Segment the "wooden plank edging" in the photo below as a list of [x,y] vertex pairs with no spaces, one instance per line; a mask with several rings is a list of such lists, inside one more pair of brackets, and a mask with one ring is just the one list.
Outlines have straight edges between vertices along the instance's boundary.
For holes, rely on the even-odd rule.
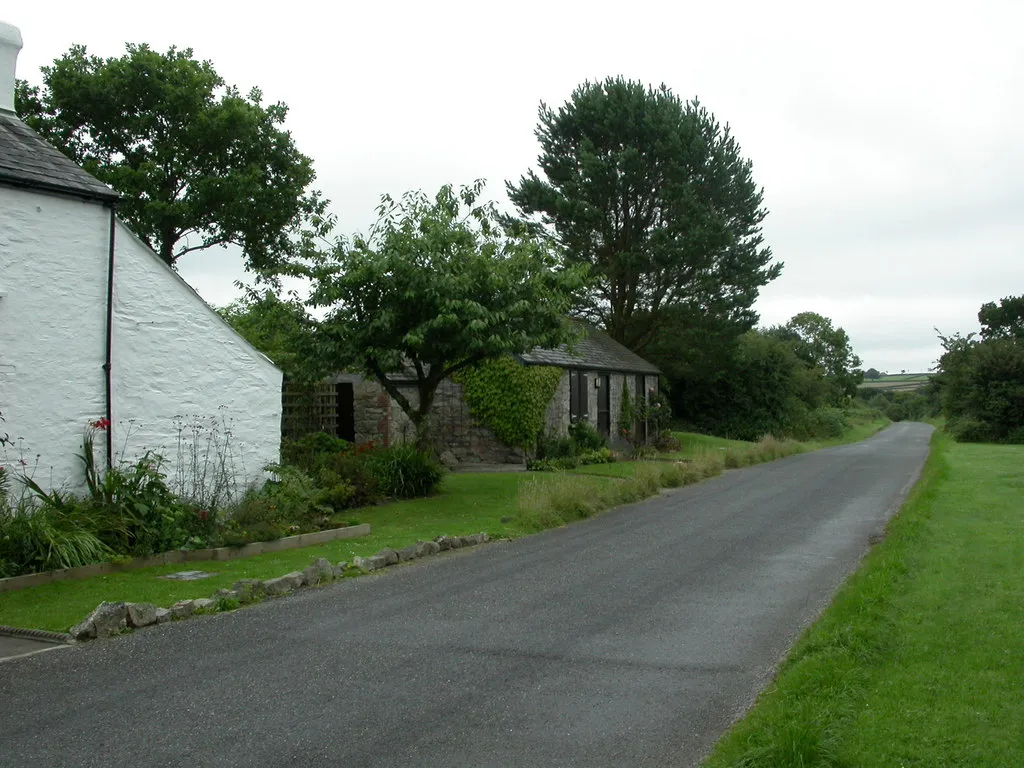
[[278,552],[307,547],[343,539],[362,537],[370,534],[372,528],[368,523],[352,526],[296,535],[265,542],[255,542],[239,547],[225,547],[196,550],[176,550],[136,559],[124,564],[102,563],[0,579],[0,593],[10,592],[54,582],[82,579],[104,574],[121,572],[161,565],[213,560],[225,561],[249,557],[265,553]]

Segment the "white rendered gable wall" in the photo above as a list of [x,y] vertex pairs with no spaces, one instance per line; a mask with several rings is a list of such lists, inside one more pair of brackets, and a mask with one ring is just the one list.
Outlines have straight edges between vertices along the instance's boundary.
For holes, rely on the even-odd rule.
[[[189,286],[119,221],[116,229],[113,356],[114,420],[121,433],[114,447],[132,458],[154,450],[169,460],[169,473],[188,487],[205,475],[209,482],[215,471],[232,475],[240,488],[264,477],[263,466],[279,461],[282,373],[269,360],[238,336]],[[126,430],[130,430],[125,448]]]
[[109,213],[102,205],[0,186],[0,291],[6,295],[0,300],[0,411],[6,421],[0,427],[16,442],[14,447],[0,448],[0,461],[18,468],[21,458],[40,484],[58,486],[81,474],[82,440],[87,423],[105,415],[104,374],[106,271]]
[[[165,455],[170,480],[189,479],[189,472],[211,470],[210,460],[226,459],[221,466],[242,486],[263,477],[262,467],[279,459],[281,372],[236,334],[160,259],[119,222],[116,229],[113,353],[113,431],[115,460],[134,460],[150,450]],[[97,203],[0,186],[0,294],[0,390],[0,409],[6,421],[0,426],[17,444],[0,451],[0,461],[16,471],[28,469],[43,486],[82,489],[81,443],[88,423],[106,415],[104,377],[109,210]],[[97,437],[97,461],[104,462],[104,437]],[[190,458],[198,454],[204,457],[199,466]]]

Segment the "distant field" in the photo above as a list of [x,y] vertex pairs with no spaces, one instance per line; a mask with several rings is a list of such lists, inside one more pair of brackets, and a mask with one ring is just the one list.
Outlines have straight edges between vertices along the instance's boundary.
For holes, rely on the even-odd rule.
[[874,389],[892,391],[912,391],[924,387],[931,378],[931,373],[909,373],[907,374],[894,374],[884,375],[877,379],[870,380],[866,379],[860,386],[861,389]]

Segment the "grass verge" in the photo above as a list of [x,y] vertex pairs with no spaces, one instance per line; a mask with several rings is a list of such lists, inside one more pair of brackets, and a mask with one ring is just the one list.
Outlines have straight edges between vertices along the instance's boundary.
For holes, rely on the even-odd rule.
[[840,591],[828,610],[800,639],[755,707],[724,736],[706,763],[707,768],[809,766],[1024,766],[1024,744],[1018,724],[1024,721],[1024,699],[1019,692],[1024,677],[1024,654],[1020,653],[1019,629],[1024,623],[1024,541],[1019,500],[1024,483],[1020,471],[1024,447],[956,444],[937,431],[922,477],[882,541]]

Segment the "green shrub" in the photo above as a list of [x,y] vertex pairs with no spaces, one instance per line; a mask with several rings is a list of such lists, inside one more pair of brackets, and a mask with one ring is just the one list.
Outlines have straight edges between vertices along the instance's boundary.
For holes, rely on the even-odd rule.
[[282,464],[298,466],[312,475],[326,464],[330,463],[333,457],[351,450],[351,443],[323,432],[317,432],[295,439],[286,439],[282,441]]
[[418,450],[412,445],[399,445],[375,451],[367,455],[367,467],[377,482],[377,486],[384,495],[395,498],[410,498],[430,495],[436,490],[445,474],[444,468],[433,456]]
[[316,497],[316,502],[318,506],[329,508],[336,512],[350,508],[354,505],[353,501],[357,494],[355,487],[350,483],[341,481],[328,488],[321,490]]
[[275,479],[268,481],[256,494],[265,498],[269,503],[269,507],[276,515],[275,519],[282,522],[306,521],[327,515],[333,511],[330,507],[320,506],[318,498],[322,490],[311,476],[299,468],[290,466],[272,466],[267,468],[275,475]]
[[576,450],[580,453],[598,451],[607,446],[607,441],[599,433],[596,428],[587,421],[580,420],[569,426],[569,434],[576,446]]
[[967,417],[949,419],[946,425],[946,429],[954,438],[958,442],[972,442],[976,443],[995,442],[995,431],[991,425],[980,420]]
[[577,455],[579,451],[575,440],[570,436],[542,435],[537,438],[536,458],[541,460],[548,459],[554,459],[569,458]]
[[612,463],[616,460],[615,456],[609,448],[605,447],[597,450],[581,453],[576,455],[545,459],[532,459],[527,461],[527,471],[552,471],[572,469],[582,465]]
[[842,409],[831,407],[820,407],[807,412],[797,431],[804,439],[828,439],[841,437],[849,426],[846,420],[845,414]]

